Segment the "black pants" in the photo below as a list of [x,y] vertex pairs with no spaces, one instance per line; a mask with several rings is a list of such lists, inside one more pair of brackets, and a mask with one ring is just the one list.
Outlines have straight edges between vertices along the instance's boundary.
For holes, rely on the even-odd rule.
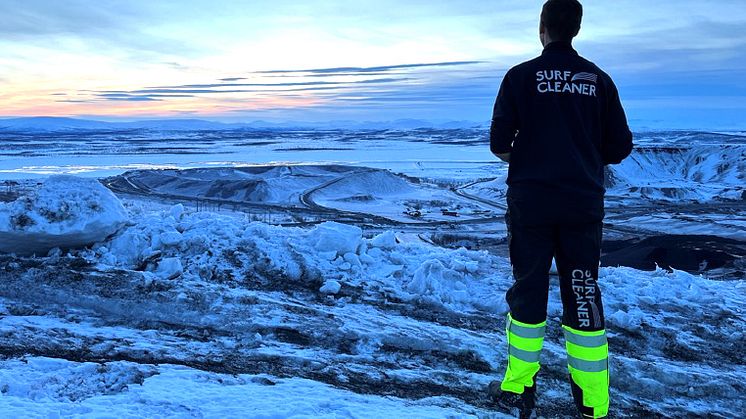
[[601,295],[597,282],[601,247],[602,221],[579,223],[575,220],[568,224],[558,218],[552,219],[545,223],[523,222],[523,217],[515,216],[525,212],[520,203],[510,201],[506,220],[508,228],[509,249],[515,282],[507,293],[506,298],[513,318],[523,323],[538,324],[546,320],[549,282],[549,271],[554,256],[559,274],[561,295],[563,306],[563,324],[577,330],[586,331],[604,330],[604,319]]

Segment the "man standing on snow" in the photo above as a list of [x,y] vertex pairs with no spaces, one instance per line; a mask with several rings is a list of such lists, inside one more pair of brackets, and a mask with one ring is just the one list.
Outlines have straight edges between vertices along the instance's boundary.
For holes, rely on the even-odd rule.
[[545,333],[549,279],[548,272],[554,257],[559,273],[563,311],[562,326],[565,335],[569,373],[573,397],[582,416],[589,418],[606,417],[609,406],[608,346],[606,338],[601,293],[597,284],[604,211],[604,165],[621,163],[632,151],[632,136],[615,86],[610,77],[595,65],[579,56],[570,43],[580,30],[583,6],[576,0],[549,0],[544,4],[541,16],[540,37],[544,50],[540,57],[514,67],[505,75],[495,104],[490,136],[491,152],[509,164],[506,220],[509,232],[509,249],[515,283],[506,295],[510,310],[507,321],[508,363],[504,380],[490,384],[489,392],[497,404],[510,410],[519,409],[521,418],[530,418],[534,413],[536,386],[535,379],[540,367],[539,359]]

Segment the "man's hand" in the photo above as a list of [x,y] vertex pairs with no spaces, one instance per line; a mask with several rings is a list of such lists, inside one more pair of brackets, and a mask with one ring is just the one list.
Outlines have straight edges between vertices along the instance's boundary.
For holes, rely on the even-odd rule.
[[510,162],[511,153],[507,153],[499,154],[495,153],[494,155],[503,161],[507,163],[511,163]]

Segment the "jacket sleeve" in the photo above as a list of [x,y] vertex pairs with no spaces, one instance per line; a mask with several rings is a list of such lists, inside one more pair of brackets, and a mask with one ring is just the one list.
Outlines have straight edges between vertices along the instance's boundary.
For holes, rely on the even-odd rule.
[[601,147],[601,152],[604,165],[613,164],[617,164],[630,155],[633,147],[633,136],[628,126],[627,119],[620,100],[617,88],[609,77],[608,82],[606,122],[604,120],[604,130]]
[[511,81],[511,72],[509,71],[503,79],[494,107],[490,132],[490,149],[493,154],[503,154],[512,152],[512,144],[515,138],[518,127],[518,122],[516,100],[515,93]]

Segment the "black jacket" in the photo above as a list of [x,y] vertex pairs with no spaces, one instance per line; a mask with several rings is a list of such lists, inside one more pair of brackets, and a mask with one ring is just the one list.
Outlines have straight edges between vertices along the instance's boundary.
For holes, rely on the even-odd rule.
[[593,63],[579,56],[569,43],[554,42],[546,46],[541,56],[510,69],[504,78],[495,104],[490,135],[490,149],[494,154],[512,153],[508,175],[508,199],[523,204],[525,214],[531,223],[588,221],[600,221],[603,217],[604,165],[620,163],[633,150],[632,137],[615,85],[609,76]]

